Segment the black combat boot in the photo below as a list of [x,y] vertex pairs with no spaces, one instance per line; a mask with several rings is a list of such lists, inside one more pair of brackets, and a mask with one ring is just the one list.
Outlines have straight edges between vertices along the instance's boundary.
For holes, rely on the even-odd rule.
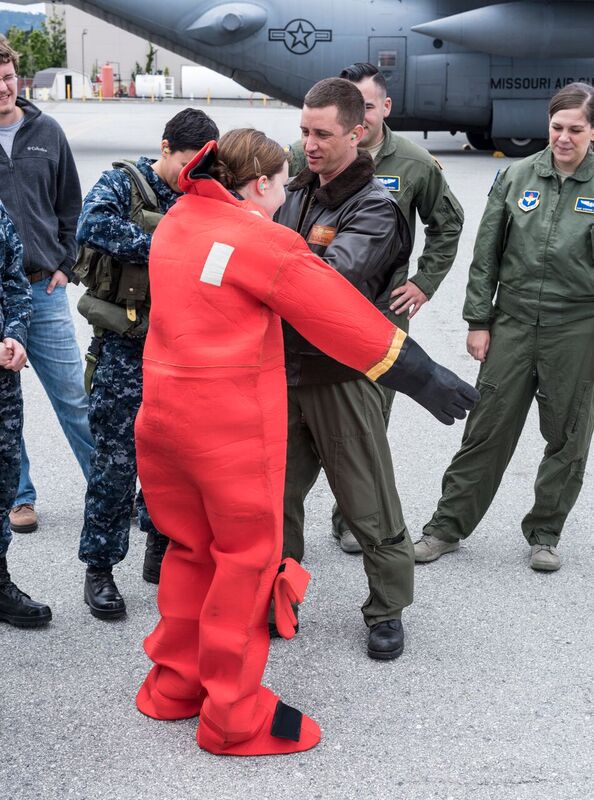
[[161,534],[148,533],[146,540],[146,547],[143,566],[143,579],[148,582],[154,584],[158,584],[160,579],[161,564],[169,541],[167,537]]
[[52,619],[51,609],[46,605],[34,601],[17,587],[11,580],[5,557],[0,557],[0,620],[17,627],[30,628],[43,626]]
[[402,623],[399,619],[394,619],[375,624],[371,626],[368,640],[368,655],[372,658],[382,660],[389,660],[397,658],[402,654],[404,647],[404,631]]
[[84,591],[84,599],[90,609],[92,615],[100,619],[116,619],[126,614],[126,608],[124,600],[120,594],[114,581],[111,568],[104,569],[88,566],[86,573]]

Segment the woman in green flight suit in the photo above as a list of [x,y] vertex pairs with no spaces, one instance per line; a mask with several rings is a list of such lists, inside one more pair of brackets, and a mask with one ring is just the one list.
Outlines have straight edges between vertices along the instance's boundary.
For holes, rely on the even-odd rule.
[[470,270],[463,316],[469,324],[467,350],[481,365],[477,383],[482,398],[468,419],[461,447],[444,475],[441,500],[415,547],[415,560],[427,563],[459,548],[459,540],[468,537],[488,510],[515,449],[533,398],[537,398],[541,432],[547,444],[537,473],[534,506],[522,521],[522,531],[531,547],[530,567],[551,572],[561,567],[556,547],[565,521],[580,492],[594,424],[593,394],[594,378],[594,152],[594,89],[587,84],[572,83],[553,96],[549,108],[549,146],[542,152],[511,165],[496,178],[480,225]]

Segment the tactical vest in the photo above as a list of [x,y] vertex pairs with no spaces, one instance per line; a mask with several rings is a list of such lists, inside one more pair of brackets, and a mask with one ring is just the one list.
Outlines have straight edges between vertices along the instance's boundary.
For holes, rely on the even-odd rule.
[[[146,334],[150,301],[148,269],[146,265],[122,261],[84,245],[79,251],[73,270],[87,290],[78,302],[78,310],[93,326],[95,336],[101,336],[105,330],[113,331],[121,335],[126,334],[140,336]],[[122,170],[130,177],[131,191],[131,220],[147,233],[153,233],[163,216],[154,190],[134,163],[126,161],[112,163],[113,168]]]

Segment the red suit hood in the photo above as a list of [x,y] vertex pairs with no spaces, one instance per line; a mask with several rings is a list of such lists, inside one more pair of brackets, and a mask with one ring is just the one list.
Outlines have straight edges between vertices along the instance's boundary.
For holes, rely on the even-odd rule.
[[209,174],[209,170],[215,162],[218,151],[218,143],[213,140],[206,144],[182,170],[178,179],[178,184],[182,192],[224,202],[247,211],[258,214],[266,219],[270,219],[269,215],[262,209],[250,200],[239,199]]

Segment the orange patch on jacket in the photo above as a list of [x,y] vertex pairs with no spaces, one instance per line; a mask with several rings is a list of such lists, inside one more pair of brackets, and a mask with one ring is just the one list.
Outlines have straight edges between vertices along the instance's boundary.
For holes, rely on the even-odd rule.
[[336,227],[318,225],[314,225],[307,240],[307,243],[326,247],[332,242],[336,235]]

